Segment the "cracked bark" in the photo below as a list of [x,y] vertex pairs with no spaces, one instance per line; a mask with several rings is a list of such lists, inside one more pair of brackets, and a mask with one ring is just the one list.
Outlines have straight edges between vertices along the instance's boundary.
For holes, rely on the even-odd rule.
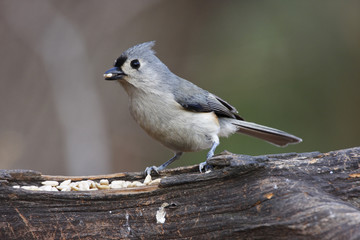
[[70,178],[74,180],[107,178],[111,180],[140,180],[145,177],[140,173],[123,173],[100,176],[72,177],[42,175],[41,173],[28,170],[0,170],[0,239],[150,239],[195,238],[213,239],[235,238],[312,239],[360,239],[360,147],[324,153],[314,152],[258,156],[237,155],[225,152],[210,160],[215,167],[211,173],[199,173],[197,166],[184,167],[162,171],[160,175],[162,179],[159,185],[119,190],[109,190],[78,192],[44,192],[15,189],[12,185],[38,185],[45,180],[54,180],[61,181]]

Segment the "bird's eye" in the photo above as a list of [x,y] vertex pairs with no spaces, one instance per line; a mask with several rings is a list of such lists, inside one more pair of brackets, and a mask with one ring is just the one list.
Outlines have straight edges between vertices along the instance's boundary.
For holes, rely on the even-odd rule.
[[136,60],[132,60],[130,64],[130,66],[134,69],[138,69],[140,67],[140,63],[139,60],[135,59]]

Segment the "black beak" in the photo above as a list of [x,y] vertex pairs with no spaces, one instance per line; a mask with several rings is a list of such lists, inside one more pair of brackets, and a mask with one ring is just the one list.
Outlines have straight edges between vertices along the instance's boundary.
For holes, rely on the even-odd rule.
[[104,75],[105,80],[116,80],[123,79],[124,75],[125,77],[126,75],[121,69],[117,67],[114,67],[110,69],[105,72]]

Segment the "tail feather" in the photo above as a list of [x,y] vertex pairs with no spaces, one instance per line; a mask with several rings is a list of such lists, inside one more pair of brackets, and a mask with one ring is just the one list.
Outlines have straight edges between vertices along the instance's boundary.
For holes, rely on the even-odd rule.
[[280,130],[268,127],[254,123],[250,122],[242,121],[239,120],[234,123],[232,123],[238,127],[238,128],[237,132],[258,138],[262,139],[278,146],[286,146],[289,144],[294,144],[302,142],[302,139],[290,134]]

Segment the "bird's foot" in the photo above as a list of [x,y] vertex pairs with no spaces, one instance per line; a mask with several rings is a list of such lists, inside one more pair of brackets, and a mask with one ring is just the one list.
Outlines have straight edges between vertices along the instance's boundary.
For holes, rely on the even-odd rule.
[[[211,159],[214,155],[215,150],[216,148],[219,144],[219,140],[217,137],[213,143],[212,147],[211,148],[207,155],[207,160]],[[204,172],[205,172],[209,171],[213,169],[213,166],[208,164],[206,160],[205,162],[203,162],[199,164],[199,168],[200,172],[202,172],[204,168]]]
[[157,173],[158,175],[159,173],[159,171],[162,170],[160,167],[152,166],[148,167],[147,167],[144,172],[146,175],[151,175],[152,170],[153,171]]
[[213,169],[213,166],[208,164],[206,160],[205,162],[201,162],[199,165],[199,171],[201,172],[205,172],[209,171]]

